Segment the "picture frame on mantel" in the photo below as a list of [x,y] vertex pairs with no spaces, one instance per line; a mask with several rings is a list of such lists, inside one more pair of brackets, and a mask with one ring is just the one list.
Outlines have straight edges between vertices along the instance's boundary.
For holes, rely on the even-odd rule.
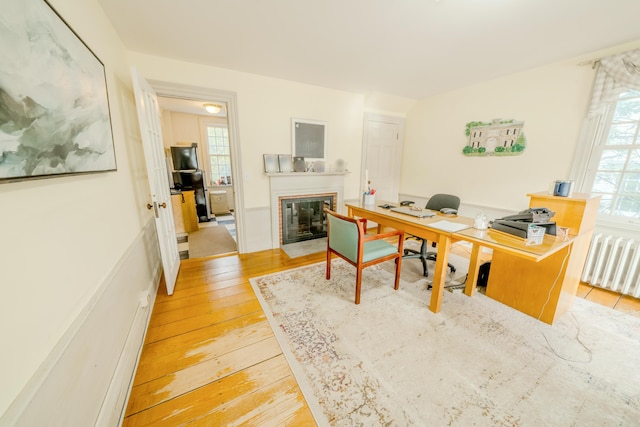
[[0,31],[7,40],[0,65],[1,87],[0,110],[4,112],[6,122],[0,131],[0,140],[4,140],[0,162],[0,183],[67,175],[116,171],[116,160],[104,65],[92,51],[55,10],[45,0],[5,0],[3,4],[3,18],[0,22]]
[[308,161],[325,160],[327,157],[327,122],[323,121],[296,118],[292,118],[292,152],[293,157],[303,157]]
[[278,155],[274,154],[263,154],[264,168],[264,172],[268,174],[271,173],[275,173],[279,172],[278,157]]
[[279,172],[284,173],[288,173],[293,171],[293,167],[292,156],[288,154],[279,154],[278,157]]

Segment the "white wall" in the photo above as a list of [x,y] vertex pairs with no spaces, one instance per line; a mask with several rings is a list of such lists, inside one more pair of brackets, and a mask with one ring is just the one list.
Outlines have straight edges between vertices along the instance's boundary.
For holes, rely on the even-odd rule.
[[[38,368],[52,365],[60,354],[55,355],[53,349],[64,340],[71,340],[70,331],[82,327],[82,319],[89,314],[102,295],[108,295],[117,266],[127,262],[123,258],[137,241],[144,246],[143,231],[152,219],[144,207],[149,193],[132,95],[128,62],[121,43],[95,0],[51,0],[53,5],[75,31],[105,64],[118,170],[113,172],[0,184],[0,222],[2,241],[0,248],[0,291],[0,339],[2,346],[0,353],[0,415],[14,402],[14,416],[36,390],[32,389],[43,379],[34,376],[47,374]],[[90,368],[98,387],[112,376],[129,329],[110,328],[109,318],[119,325],[121,318],[127,318],[130,326],[138,305],[138,293],[149,288],[157,278],[158,254],[156,249],[149,249],[149,265],[137,266],[143,277],[125,284],[126,294],[118,300],[105,301],[113,308],[90,335],[94,341],[84,342],[85,357],[75,358],[77,372]],[[99,341],[108,342],[114,347],[102,349],[103,364],[90,365],[95,361],[89,357],[93,345],[101,345]],[[95,417],[100,402],[74,402],[65,407],[72,411],[75,405],[90,405]],[[67,378],[72,381],[79,375],[71,372]],[[56,424],[55,418],[51,418],[51,426]]]
[[[606,53],[628,50],[630,46],[619,46],[608,50],[511,75],[420,100],[406,119],[406,125],[401,192],[408,195],[427,196],[441,192],[458,194],[464,203],[520,211],[528,206],[527,193],[547,190],[553,180],[568,178],[590,96],[595,71],[588,65],[577,65],[584,60],[597,58]],[[510,157],[466,157],[461,152],[466,144],[465,124],[472,121],[490,121],[495,118],[514,119],[525,121],[524,130],[528,146],[522,155]]]
[[136,53],[131,53],[131,61],[147,79],[229,91],[237,93],[239,128],[244,186],[244,202],[247,209],[269,206],[269,179],[263,172],[263,154],[291,154],[291,117],[328,121],[328,162],[334,162],[341,157],[347,161],[352,172],[346,179],[346,197],[357,197],[359,184],[360,152],[362,141],[362,121],[364,109],[364,95],[355,94],[287,81]]
[[242,168],[241,178],[244,189],[244,205],[247,215],[244,232],[240,239],[245,239],[244,252],[250,252],[272,248],[271,231],[265,224],[270,224],[269,178],[263,173],[263,154],[291,154],[291,117],[328,121],[328,167],[338,159],[346,160],[350,173],[345,178],[345,199],[357,199],[359,195],[363,120],[364,112],[404,116],[416,101],[408,99],[380,94],[357,94],[196,64],[132,52],[130,56],[131,62],[148,80],[226,91],[237,94],[238,106],[238,121]]

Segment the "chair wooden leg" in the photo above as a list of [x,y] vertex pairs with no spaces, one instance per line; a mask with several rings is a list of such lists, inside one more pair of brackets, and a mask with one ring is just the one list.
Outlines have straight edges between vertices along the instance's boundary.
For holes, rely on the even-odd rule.
[[331,261],[331,253],[328,249],[327,251],[326,270],[326,279],[328,280],[330,279]]
[[400,255],[396,260],[396,269],[395,278],[394,289],[397,290],[399,289],[399,284],[401,268],[402,258]]
[[355,300],[355,304],[359,304],[360,302],[361,283],[362,279],[362,269],[357,267],[356,272],[356,281]]

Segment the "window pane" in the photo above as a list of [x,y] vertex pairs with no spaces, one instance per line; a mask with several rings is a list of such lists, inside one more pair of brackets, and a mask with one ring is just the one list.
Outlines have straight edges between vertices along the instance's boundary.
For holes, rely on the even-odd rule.
[[626,161],[628,150],[620,149],[607,149],[603,150],[599,165],[598,166],[598,170],[605,170],[609,171],[616,170],[623,170]]
[[636,193],[640,194],[640,173],[628,173],[624,174],[620,188],[621,188],[621,192],[626,193]]
[[627,121],[632,120],[636,121],[640,119],[640,101],[639,97],[634,99],[628,99],[619,101],[617,105],[613,119],[614,122],[623,121]]
[[629,171],[640,171],[640,149],[634,149],[636,150],[631,150],[630,153],[629,161],[626,168]]
[[627,217],[636,218],[640,217],[640,195],[625,195],[621,196],[617,199],[615,210],[612,214]]
[[211,179],[214,183],[223,184],[231,184],[230,180],[231,170],[231,164],[228,135],[228,129],[224,127],[214,126],[208,126],[207,130],[209,151],[211,168]]
[[599,195],[601,196],[601,200],[599,208],[599,212],[605,214],[611,214],[611,209],[613,196],[610,194],[596,194],[594,193],[595,196]]
[[632,98],[636,97],[640,97],[640,91],[632,90],[627,90],[627,91],[621,94],[619,98],[620,99]]
[[593,191],[597,192],[612,193],[616,192],[621,177],[621,173],[615,172],[598,172],[596,175],[593,187]]
[[611,126],[609,136],[606,143],[608,145],[628,145],[633,144],[635,138],[635,134],[637,125],[635,124],[615,124]]

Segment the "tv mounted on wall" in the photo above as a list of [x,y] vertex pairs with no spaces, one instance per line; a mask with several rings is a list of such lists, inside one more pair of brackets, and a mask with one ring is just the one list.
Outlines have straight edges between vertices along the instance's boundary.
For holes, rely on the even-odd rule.
[[173,163],[174,170],[195,170],[199,169],[198,167],[197,150],[197,144],[193,144],[192,146],[171,146],[171,152]]

